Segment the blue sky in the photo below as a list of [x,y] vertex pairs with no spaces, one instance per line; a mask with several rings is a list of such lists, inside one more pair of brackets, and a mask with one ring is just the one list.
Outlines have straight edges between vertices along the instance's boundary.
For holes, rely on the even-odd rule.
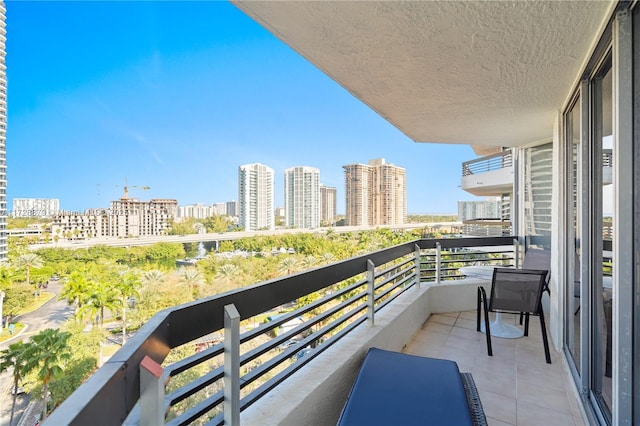
[[284,169],[295,166],[318,166],[322,184],[338,188],[338,213],[344,213],[344,176],[342,166],[381,157],[407,170],[408,213],[457,213],[457,201],[475,199],[459,188],[461,162],[476,157],[468,145],[416,144],[228,2],[39,2],[7,1],[7,44],[8,112],[7,149],[9,210],[14,197],[59,197],[62,209],[73,210],[108,206],[109,201],[121,196],[125,177],[130,185],[149,186],[150,191],[131,190],[131,196],[142,198],[176,198],[181,205],[199,202],[210,203],[237,199],[237,169],[240,164],[259,162],[275,169],[275,205],[283,205]]

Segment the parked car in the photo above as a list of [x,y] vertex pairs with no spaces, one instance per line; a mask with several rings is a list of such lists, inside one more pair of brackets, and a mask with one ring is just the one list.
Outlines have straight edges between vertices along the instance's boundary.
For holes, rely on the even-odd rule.
[[14,395],[20,395],[25,393],[25,391],[23,387],[19,386],[16,388],[15,386],[11,388],[11,394]]

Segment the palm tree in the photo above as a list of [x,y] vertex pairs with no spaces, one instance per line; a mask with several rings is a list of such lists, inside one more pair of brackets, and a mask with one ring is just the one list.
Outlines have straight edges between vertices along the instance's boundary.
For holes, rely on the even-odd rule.
[[12,426],[15,410],[16,399],[18,394],[17,390],[20,381],[24,376],[35,367],[30,356],[29,349],[29,344],[19,341],[12,344],[0,353],[0,372],[3,372],[11,368],[13,369],[13,398],[9,426]]
[[235,276],[240,272],[240,268],[233,264],[228,263],[221,265],[218,269],[216,273],[216,279],[226,279],[231,278]]
[[334,262],[336,259],[335,255],[332,253],[328,252],[326,253],[325,253],[321,256],[323,265],[324,264],[328,264]]
[[194,267],[186,267],[181,270],[179,278],[180,282],[188,285],[192,293],[194,298],[198,296],[200,286],[204,284],[204,279],[198,269]]
[[304,269],[309,269],[314,267],[317,263],[317,259],[313,256],[309,255],[310,256],[305,256],[302,260],[302,265]]
[[92,282],[90,291],[87,293],[87,297],[84,304],[80,308],[77,313],[78,317],[83,319],[89,316],[94,318],[98,315],[98,320],[96,322],[99,328],[103,328],[104,318],[104,311],[106,309],[113,313],[117,311],[119,303],[115,290],[109,285]]
[[288,275],[292,274],[295,270],[297,265],[297,261],[295,258],[291,257],[285,257],[280,263],[278,268],[279,272]]
[[141,283],[137,276],[131,273],[126,273],[122,275],[120,280],[116,283],[115,290],[119,295],[122,306],[122,344],[126,343],[126,313],[129,297],[139,297],[139,288]]
[[91,284],[87,279],[87,275],[76,271],[74,271],[69,277],[65,283],[58,297],[59,298],[67,299],[68,303],[74,306],[74,312],[77,316],[80,307],[84,302],[91,290]]
[[43,386],[43,408],[42,419],[45,420],[48,412],[47,405],[48,387],[51,379],[58,377],[63,373],[64,362],[71,358],[70,347],[66,344],[72,333],[64,332],[54,329],[46,329],[31,337],[32,344],[27,352],[32,358],[31,358],[39,369],[37,375]]
[[153,269],[145,272],[142,276],[142,282],[146,285],[151,285],[162,282],[164,280],[165,276],[163,272],[159,270],[155,269]]
[[21,255],[15,260],[14,265],[17,269],[25,269],[26,275],[26,283],[30,285],[30,272],[32,268],[36,269],[40,268],[44,265],[44,261],[41,257],[34,253],[26,253]]

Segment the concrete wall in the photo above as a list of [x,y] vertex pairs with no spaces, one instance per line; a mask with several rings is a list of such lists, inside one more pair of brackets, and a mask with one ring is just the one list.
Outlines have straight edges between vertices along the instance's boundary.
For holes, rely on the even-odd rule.
[[264,397],[241,413],[241,425],[320,425],[336,423],[367,350],[371,347],[400,351],[421,328],[432,313],[453,312],[476,309],[476,288],[481,281],[468,279],[440,285],[423,283],[421,289],[411,289],[378,313],[373,327],[363,324],[328,349],[285,381]]

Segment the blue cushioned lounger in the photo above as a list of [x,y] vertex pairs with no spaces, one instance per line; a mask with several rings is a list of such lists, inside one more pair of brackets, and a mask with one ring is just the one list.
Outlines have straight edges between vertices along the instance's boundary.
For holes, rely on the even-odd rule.
[[415,356],[371,347],[366,356],[338,422],[339,425],[444,425],[474,425],[463,383],[457,364],[452,361]]

